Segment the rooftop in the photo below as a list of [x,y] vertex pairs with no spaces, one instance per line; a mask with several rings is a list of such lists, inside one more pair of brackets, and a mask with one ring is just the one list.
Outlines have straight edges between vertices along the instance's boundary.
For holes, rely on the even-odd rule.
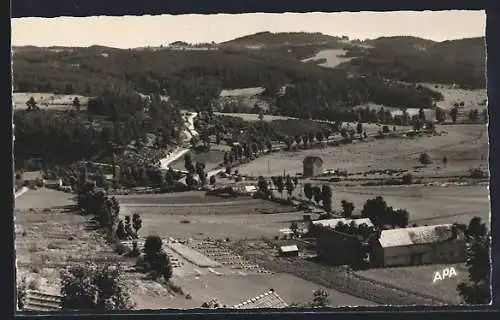
[[318,160],[322,162],[323,162],[322,158],[318,156],[308,156],[304,158],[303,162],[306,162],[313,161],[313,162]]
[[298,251],[298,249],[297,245],[288,245],[284,246],[281,246],[280,249],[281,252],[291,252]]
[[441,242],[448,240],[452,237],[452,224],[441,224],[443,225],[422,226],[418,227],[383,230],[379,239],[379,241],[382,247],[390,247],[405,246],[419,244],[425,244]]
[[234,309],[248,309],[269,308],[285,308],[289,305],[276,293],[271,288],[269,291],[256,297],[250,299],[239,304],[233,306]]

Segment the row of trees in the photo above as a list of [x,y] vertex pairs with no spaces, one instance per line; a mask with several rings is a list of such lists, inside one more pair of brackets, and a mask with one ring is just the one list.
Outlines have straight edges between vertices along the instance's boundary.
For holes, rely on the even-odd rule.
[[321,203],[326,211],[329,212],[332,210],[332,200],[333,202],[332,196],[333,196],[331,187],[328,185],[323,185],[322,187],[318,186],[313,186],[309,183],[305,183],[303,187],[304,194],[310,202],[313,198],[317,205]]

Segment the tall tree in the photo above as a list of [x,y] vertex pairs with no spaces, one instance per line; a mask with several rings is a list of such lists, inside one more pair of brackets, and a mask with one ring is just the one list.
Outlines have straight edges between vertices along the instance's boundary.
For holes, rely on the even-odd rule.
[[304,194],[310,202],[313,197],[314,193],[313,192],[313,188],[311,184],[312,183],[305,183],[304,186]]
[[332,190],[330,186],[328,185],[323,185],[322,190],[322,198],[324,209],[328,212],[330,212],[332,209]]
[[450,110],[450,116],[452,120],[453,123],[456,123],[458,114],[458,108],[459,107],[455,106]]
[[463,282],[458,285],[457,289],[464,302],[468,304],[489,304],[491,301],[491,279],[490,244],[490,234],[486,232],[486,226],[482,223],[480,219],[473,218],[469,224],[468,233],[467,257],[466,264],[469,273],[468,277],[468,281]]
[[77,112],[79,112],[81,107],[81,105],[80,101],[78,97],[75,97],[72,102],[73,107],[75,108]]
[[347,219],[351,218],[353,212],[355,208],[353,203],[351,202],[347,202],[346,200],[342,200],[341,203],[344,217]]

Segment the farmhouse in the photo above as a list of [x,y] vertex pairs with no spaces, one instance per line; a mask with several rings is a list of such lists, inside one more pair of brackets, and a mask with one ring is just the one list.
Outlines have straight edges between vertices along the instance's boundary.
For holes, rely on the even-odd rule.
[[323,172],[323,161],[320,157],[316,156],[307,156],[303,161],[303,177],[311,177],[319,175]]
[[465,248],[466,244],[464,234],[452,224],[445,224],[441,225],[425,226],[419,227],[395,229],[382,231],[377,245],[372,248],[373,260],[375,264],[380,267],[427,264],[450,263],[463,262],[465,258]]
[[232,308],[237,309],[247,309],[270,308],[285,308],[289,306],[273,289],[271,289],[265,293],[253,298],[233,306]]
[[279,249],[279,253],[281,256],[290,257],[297,257],[299,252],[298,250],[299,250],[297,246],[295,245],[289,245],[285,246],[281,246]]

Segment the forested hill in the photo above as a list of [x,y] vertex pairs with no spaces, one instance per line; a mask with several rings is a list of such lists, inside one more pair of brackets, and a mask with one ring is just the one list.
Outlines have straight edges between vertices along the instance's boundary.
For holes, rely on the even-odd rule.
[[266,31],[267,32],[262,32],[237,38],[232,40],[221,43],[222,46],[244,46],[261,45],[265,46],[282,45],[296,45],[319,44],[328,42],[335,43],[342,39],[341,38],[320,33],[293,32],[273,33]]
[[484,37],[437,42],[413,37],[385,37],[363,42],[372,48],[350,47],[347,55],[355,58],[339,66],[339,67],[350,72],[376,77],[380,77],[409,82],[426,82],[446,84],[455,84],[465,88],[486,88],[485,65],[486,50]]

